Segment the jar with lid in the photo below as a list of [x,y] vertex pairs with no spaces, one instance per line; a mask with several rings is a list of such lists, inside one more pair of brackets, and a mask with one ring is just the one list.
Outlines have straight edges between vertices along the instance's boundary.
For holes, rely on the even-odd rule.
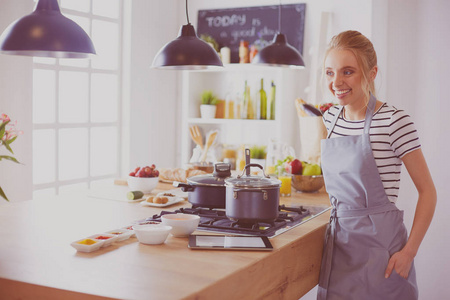
[[249,51],[249,42],[244,40],[241,40],[239,48],[239,59],[240,57],[239,63],[248,63],[250,62]]

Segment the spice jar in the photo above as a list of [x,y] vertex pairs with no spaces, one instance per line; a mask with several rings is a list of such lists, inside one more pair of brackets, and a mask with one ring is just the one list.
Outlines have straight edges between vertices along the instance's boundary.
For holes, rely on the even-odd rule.
[[253,44],[250,48],[250,53],[249,55],[250,61],[251,63],[254,57],[255,57],[258,52],[258,50],[256,46],[254,45]]
[[250,62],[249,57],[249,42],[244,40],[241,40],[239,48],[239,56],[240,60],[239,63],[248,63]]

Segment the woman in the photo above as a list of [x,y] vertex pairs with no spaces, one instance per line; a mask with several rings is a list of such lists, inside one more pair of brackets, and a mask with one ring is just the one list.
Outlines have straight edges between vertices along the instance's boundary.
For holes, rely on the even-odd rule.
[[[372,43],[360,33],[355,31],[346,31],[332,38],[325,55],[324,68],[327,87],[340,104],[329,109],[323,118],[328,132],[327,139],[322,140],[322,166],[326,187],[333,208],[325,242],[317,299],[397,299],[418,299],[418,294],[413,260],[432,219],[436,203],[436,191],[419,143],[418,135],[410,118],[405,112],[380,101],[375,98],[374,81],[378,71],[376,54]],[[396,208],[402,163],[404,164],[416,187],[419,195],[413,224],[409,238],[403,222],[403,212]]]

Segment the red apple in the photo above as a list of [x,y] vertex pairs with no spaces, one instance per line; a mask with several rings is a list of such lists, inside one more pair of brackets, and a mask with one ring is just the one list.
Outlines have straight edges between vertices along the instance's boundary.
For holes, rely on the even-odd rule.
[[285,167],[287,172],[292,174],[301,175],[302,173],[302,164],[300,160],[296,159],[295,159],[285,165],[287,166]]

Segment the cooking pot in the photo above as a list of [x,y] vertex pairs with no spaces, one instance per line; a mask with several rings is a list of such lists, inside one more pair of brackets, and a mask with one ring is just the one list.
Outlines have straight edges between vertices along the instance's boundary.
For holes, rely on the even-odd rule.
[[194,207],[215,208],[225,208],[225,200],[226,194],[225,183],[225,179],[231,177],[231,165],[228,163],[216,163],[214,166],[214,171],[212,174],[198,175],[187,178],[187,184],[178,182],[174,182],[174,186],[181,187],[183,192],[188,192],[188,200]]
[[[225,180],[226,192],[226,216],[231,219],[244,223],[267,222],[272,222],[278,217],[279,211],[279,202],[281,181],[270,177],[266,175],[262,166],[258,164],[247,164],[241,174],[235,178],[229,178]],[[252,176],[249,171],[251,167],[259,167],[263,172],[263,176]]]

